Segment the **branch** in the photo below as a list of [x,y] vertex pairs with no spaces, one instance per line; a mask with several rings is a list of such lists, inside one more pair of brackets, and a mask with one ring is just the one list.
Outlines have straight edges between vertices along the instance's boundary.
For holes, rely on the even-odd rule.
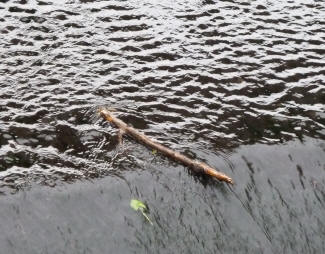
[[233,184],[233,180],[226,175],[222,173],[217,171],[208,165],[202,162],[197,161],[189,158],[158,143],[152,140],[147,136],[141,133],[132,127],[128,126],[125,122],[117,118],[110,112],[104,108],[100,108],[99,111],[100,114],[103,118],[112,123],[117,127],[118,127],[121,132],[126,134],[138,141],[143,143],[148,146],[171,158],[176,161],[180,162],[185,165],[193,169],[194,171],[212,176],[218,179],[218,180]]

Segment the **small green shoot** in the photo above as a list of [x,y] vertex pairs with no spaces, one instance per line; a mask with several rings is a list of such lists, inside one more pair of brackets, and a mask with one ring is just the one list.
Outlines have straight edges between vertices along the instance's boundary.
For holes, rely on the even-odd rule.
[[146,205],[142,202],[138,200],[134,199],[132,199],[130,203],[130,206],[136,211],[138,211],[139,210],[146,219],[152,226],[153,224],[152,222],[146,213],[145,210],[146,212],[147,208]]
[[152,150],[152,154],[155,155],[157,154],[157,150],[153,149],[155,150]]

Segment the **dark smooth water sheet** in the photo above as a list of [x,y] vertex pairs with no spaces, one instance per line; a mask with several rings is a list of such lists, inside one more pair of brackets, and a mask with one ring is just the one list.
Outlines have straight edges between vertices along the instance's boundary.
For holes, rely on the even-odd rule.
[[[199,1],[137,0],[123,1],[96,1],[78,0],[64,1],[0,0],[0,252],[7,253],[320,253],[324,252],[325,184],[325,5],[324,1]],[[156,140],[193,158],[200,159],[231,176],[236,183],[233,187],[192,173],[187,169],[126,138],[122,148],[118,147],[116,129],[98,117],[96,110],[100,105],[116,108],[116,115]],[[150,226],[142,216],[131,209],[129,203],[133,197],[147,202],[154,225]]]

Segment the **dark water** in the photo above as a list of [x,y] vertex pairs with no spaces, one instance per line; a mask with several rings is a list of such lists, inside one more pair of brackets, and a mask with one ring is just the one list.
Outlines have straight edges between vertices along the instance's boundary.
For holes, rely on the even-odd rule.
[[[325,1],[225,1],[164,1],[93,1],[86,0],[56,1],[1,0],[0,5],[0,194],[0,253],[277,253],[323,253],[325,248]],[[116,129],[98,117],[96,110],[102,105],[115,108],[119,117],[167,146],[204,161],[232,177],[236,185],[230,186],[193,174],[184,167],[150,151],[141,145],[126,138],[123,149],[118,149]],[[128,206],[131,198],[143,199],[149,207],[154,227]]]

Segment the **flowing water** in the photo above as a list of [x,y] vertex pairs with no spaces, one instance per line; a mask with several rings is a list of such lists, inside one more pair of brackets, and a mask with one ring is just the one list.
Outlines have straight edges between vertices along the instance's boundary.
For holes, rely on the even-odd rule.
[[[29,0],[0,0],[0,245],[1,253],[264,253],[325,253],[325,1],[282,0],[276,1],[254,0],[190,0],[186,1],[154,0],[103,1],[77,0],[53,1]],[[117,130],[99,117],[97,111],[100,106],[114,108],[117,116],[154,139],[193,158],[199,159],[231,176],[236,183],[232,186],[198,175],[126,137],[122,147],[118,146]],[[128,206],[132,197],[146,202],[153,226]]]

